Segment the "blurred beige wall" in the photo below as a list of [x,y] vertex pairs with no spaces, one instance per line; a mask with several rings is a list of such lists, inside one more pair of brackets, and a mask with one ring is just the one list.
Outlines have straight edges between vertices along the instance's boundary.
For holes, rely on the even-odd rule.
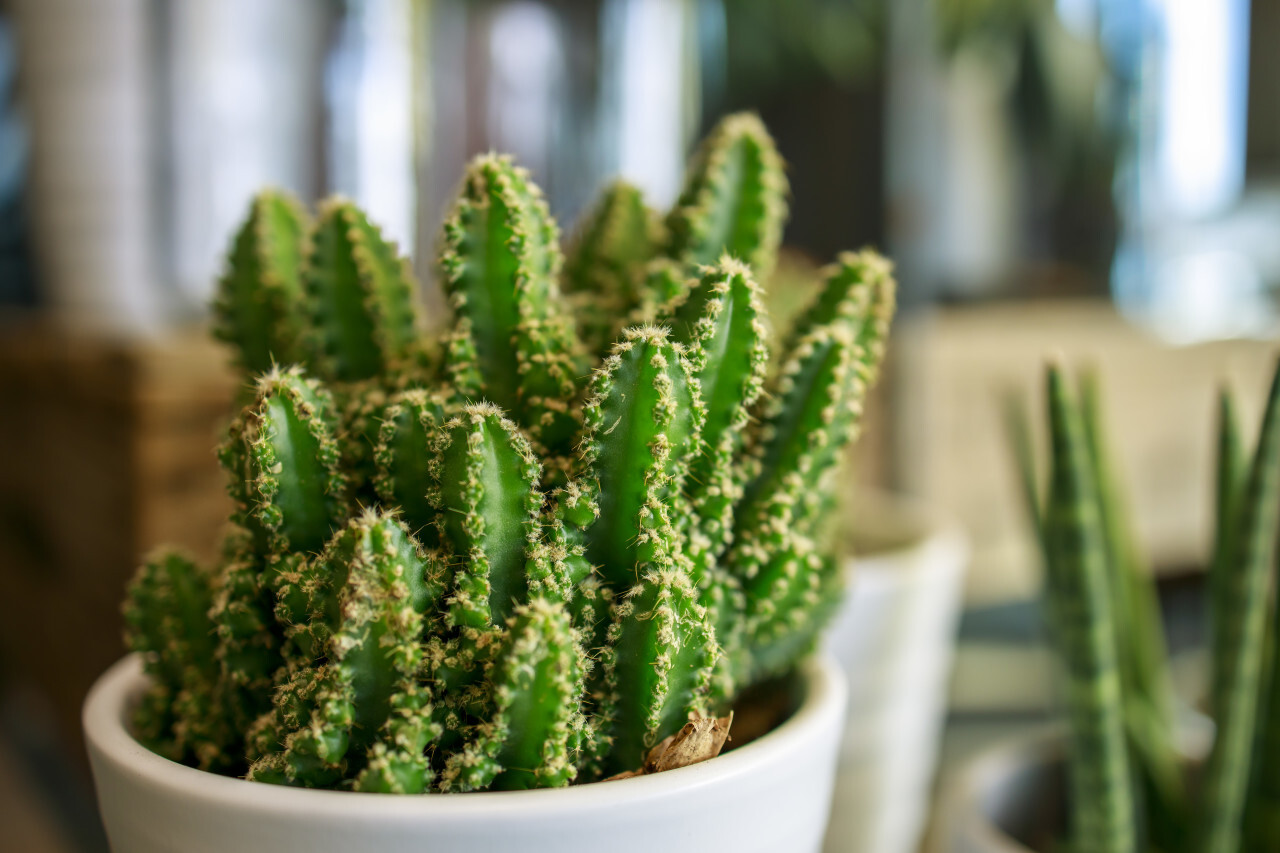
[[1243,419],[1252,440],[1275,357],[1275,343],[1240,340],[1181,347],[1170,346],[1122,320],[1107,303],[1079,299],[945,309],[904,322],[895,331],[893,409],[891,433],[894,478],[902,489],[926,498],[962,519],[973,540],[974,556],[966,593],[970,603],[991,603],[1032,594],[1038,587],[1040,569],[1026,521],[1001,413],[1002,395],[1012,388],[1024,392],[1042,438],[1043,363],[1049,354],[1061,354],[1069,366],[1096,365],[1101,373],[1108,433],[1144,548],[1159,571],[1202,567],[1211,534],[1214,438],[1217,388],[1227,379],[1238,389]]

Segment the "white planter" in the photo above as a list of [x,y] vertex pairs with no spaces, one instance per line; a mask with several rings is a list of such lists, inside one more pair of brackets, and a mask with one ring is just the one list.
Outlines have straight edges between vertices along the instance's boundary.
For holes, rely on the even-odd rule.
[[250,782],[203,772],[164,759],[139,744],[128,731],[128,720],[145,685],[139,658],[130,655],[104,674],[87,697],[82,718],[101,812],[114,853],[217,853],[362,851],[431,853],[577,853],[709,853],[722,850],[734,853],[817,853],[830,809],[837,743],[843,722],[847,691],[841,671],[830,659],[815,660],[801,672],[802,702],[794,715],[768,735],[708,762],[646,777],[553,790],[409,796],[304,790]]
[[959,526],[904,498],[870,494],[859,497],[850,508],[852,548],[850,593],[826,638],[826,649],[848,673],[851,688],[831,820],[825,847],[826,853],[910,853],[917,850],[929,815],[938,745],[947,712],[947,691],[968,552],[967,540]]

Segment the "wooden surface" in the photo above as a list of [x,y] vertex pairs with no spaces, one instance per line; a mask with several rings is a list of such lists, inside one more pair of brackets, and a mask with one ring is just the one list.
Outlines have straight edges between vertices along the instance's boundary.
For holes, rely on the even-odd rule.
[[0,337],[0,512],[0,596],[10,603],[0,624],[0,673],[38,688],[47,697],[69,742],[79,742],[78,705],[95,677],[123,652],[119,608],[124,586],[144,552],[164,542],[180,543],[201,558],[213,552],[230,507],[212,448],[232,406],[235,384],[221,349],[208,342],[203,331],[140,343],[122,343],[67,334],[36,326]]

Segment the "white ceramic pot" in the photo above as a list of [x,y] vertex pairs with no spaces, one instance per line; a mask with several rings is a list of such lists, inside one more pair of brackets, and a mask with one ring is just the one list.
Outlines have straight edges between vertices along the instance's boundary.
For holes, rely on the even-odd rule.
[[947,712],[947,692],[968,552],[967,540],[959,526],[912,501],[883,494],[865,494],[850,505],[850,592],[826,639],[825,648],[849,674],[851,690],[825,853],[909,853],[918,849],[930,809],[938,745]]
[[552,790],[411,796],[304,790],[250,782],[203,772],[164,759],[136,742],[127,723],[146,682],[138,658],[130,655],[102,676],[85,701],[83,721],[101,813],[114,853],[291,853],[365,851],[417,853],[604,853],[712,853],[817,853],[830,809],[837,744],[843,723],[847,691],[841,670],[827,658],[812,661],[801,673],[802,700],[795,714],[768,735],[710,761],[652,776]]

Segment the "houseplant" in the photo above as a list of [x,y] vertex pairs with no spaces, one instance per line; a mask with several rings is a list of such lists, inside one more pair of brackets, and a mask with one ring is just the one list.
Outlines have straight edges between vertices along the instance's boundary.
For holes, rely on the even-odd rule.
[[[660,222],[625,183],[608,189],[561,264],[557,230],[535,186],[507,158],[488,155],[473,160],[441,239],[439,277],[453,307],[453,325],[438,338],[421,335],[409,266],[356,206],[339,199],[324,204],[315,223],[287,197],[264,192],[234,240],[216,307],[219,336],[232,343],[249,382],[245,404],[219,451],[237,507],[221,566],[209,570],[169,550],[144,563],[125,603],[131,641],[150,677],[132,728],[152,752],[212,773],[159,764],[135,797],[185,807],[172,788],[200,787],[214,805],[171,831],[256,813],[236,831],[293,838],[302,813],[311,849],[327,849],[355,825],[363,844],[389,849],[433,837],[488,850],[544,832],[555,849],[587,849],[622,830],[594,813],[603,805],[631,806],[647,838],[696,838],[687,815],[664,827],[660,800],[688,812],[692,786],[721,801],[733,785],[708,782],[727,772],[755,792],[699,821],[755,850],[782,826],[798,850],[817,846],[829,796],[832,758],[814,735],[838,736],[842,692],[825,665],[795,671],[839,597],[842,574],[828,547],[832,476],[857,429],[866,388],[875,380],[895,299],[888,263],[872,252],[844,255],[826,271],[821,294],[792,331],[772,379],[756,280],[769,274],[786,210],[782,162],[756,118],[729,116],[700,147],[676,207]],[[782,796],[776,788],[788,759],[767,741],[670,776],[652,771],[716,755],[742,689],[791,681],[805,700],[776,736],[801,723],[817,780],[796,782],[809,799],[790,815],[739,814]],[[86,725],[108,831],[123,850],[155,841],[156,803],[123,802],[113,793],[143,772],[127,764],[147,751],[121,746],[121,706],[137,679],[124,664],[87,703]],[[557,787],[574,782],[573,792],[405,798],[414,805],[368,805],[386,821],[333,822],[361,797],[288,791],[279,785],[401,794]],[[531,808],[545,816],[577,807],[582,823],[521,824]],[[649,772],[652,778],[581,784]]]
[[[1024,485],[1046,565],[1046,599],[1051,642],[1065,669],[1070,749],[1043,738],[1021,754],[1007,752],[977,762],[954,818],[953,850],[1013,851],[1052,842],[1064,827],[1039,824],[1007,806],[1012,789],[1065,790],[1067,837],[1073,849],[1106,852],[1145,850],[1243,853],[1277,849],[1276,775],[1280,766],[1271,759],[1280,732],[1275,621],[1280,615],[1270,597],[1277,534],[1280,530],[1280,368],[1275,375],[1254,452],[1246,452],[1232,394],[1224,390],[1220,404],[1215,540],[1208,577],[1213,672],[1209,703],[1216,729],[1212,747],[1202,761],[1179,743],[1153,582],[1141,568],[1103,436],[1096,378],[1085,375],[1078,403],[1058,365],[1048,369],[1048,418],[1052,458],[1047,495],[1042,504],[1025,421],[1016,411],[1013,420]],[[1054,783],[1051,776],[1065,763],[1065,783]]]

